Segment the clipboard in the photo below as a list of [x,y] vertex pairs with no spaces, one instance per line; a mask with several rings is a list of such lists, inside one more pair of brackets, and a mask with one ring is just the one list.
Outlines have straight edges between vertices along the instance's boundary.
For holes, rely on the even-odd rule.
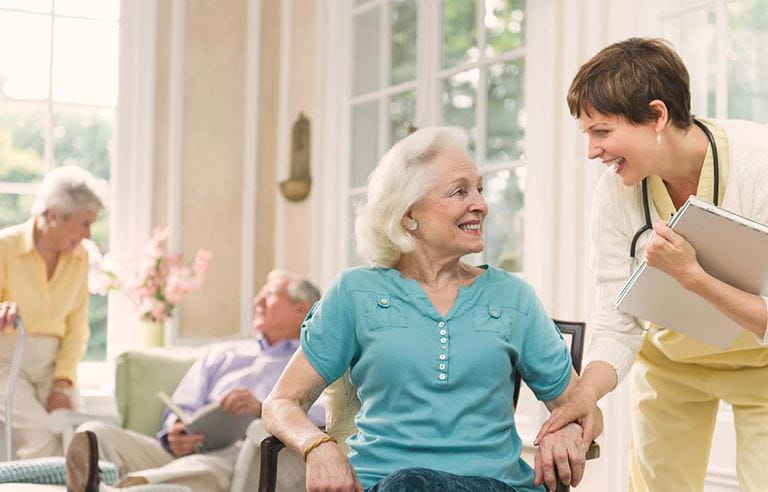
[[[744,291],[764,296],[768,295],[768,226],[715,206],[692,195],[670,221],[670,227],[688,241],[696,251],[698,260],[704,270],[716,278]],[[619,293],[614,306],[619,310],[706,343],[725,349],[729,348],[744,329],[699,296],[683,288],[671,277],[643,261]]]

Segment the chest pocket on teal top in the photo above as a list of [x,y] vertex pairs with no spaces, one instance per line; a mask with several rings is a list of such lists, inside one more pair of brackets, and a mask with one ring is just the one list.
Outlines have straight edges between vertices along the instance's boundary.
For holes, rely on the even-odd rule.
[[508,338],[516,317],[516,313],[513,309],[490,305],[474,307],[473,316],[475,330],[481,332],[491,332],[496,333],[505,338]]
[[383,328],[405,328],[407,325],[403,309],[399,305],[399,299],[394,299],[388,294],[378,294],[366,293],[364,305],[365,309],[366,324],[369,329],[375,330]]

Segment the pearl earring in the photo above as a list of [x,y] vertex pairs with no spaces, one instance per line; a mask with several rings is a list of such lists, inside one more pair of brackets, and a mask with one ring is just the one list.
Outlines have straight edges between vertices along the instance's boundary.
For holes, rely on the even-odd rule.
[[410,219],[407,224],[406,226],[409,231],[415,231],[418,227],[418,222],[414,219]]
[[657,144],[661,144],[662,138],[661,140],[661,135],[658,131],[656,134],[656,140]]

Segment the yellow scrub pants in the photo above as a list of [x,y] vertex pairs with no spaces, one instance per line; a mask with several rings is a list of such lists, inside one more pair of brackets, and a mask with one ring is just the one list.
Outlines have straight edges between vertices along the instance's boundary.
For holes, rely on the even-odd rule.
[[768,367],[750,368],[725,368],[672,361],[646,340],[631,375],[632,415],[632,438],[630,452],[629,490],[633,492],[703,491],[713,432],[720,399],[730,403],[733,408],[737,440],[737,461],[736,466],[741,492],[759,492],[768,490]]

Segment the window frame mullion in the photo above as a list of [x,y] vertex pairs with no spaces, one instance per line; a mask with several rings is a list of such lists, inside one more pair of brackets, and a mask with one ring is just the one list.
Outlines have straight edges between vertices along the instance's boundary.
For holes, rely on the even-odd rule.
[[729,38],[728,13],[725,0],[719,0],[714,7],[715,16],[716,40],[716,71],[715,104],[715,117],[721,119],[726,119],[728,116],[728,44]]
[[389,121],[388,106],[389,96],[380,92],[388,87],[391,79],[391,51],[390,46],[391,42],[390,27],[390,0],[382,0],[380,7],[380,40],[379,53],[380,67],[379,71],[378,122],[378,154],[381,155],[389,147],[388,142],[390,137],[389,133]]
[[475,120],[476,138],[475,143],[476,161],[480,167],[485,163],[487,142],[487,130],[486,126],[487,116],[487,73],[488,65],[485,59],[486,36],[484,19],[485,9],[485,4],[484,0],[477,0],[477,39],[479,56],[478,59],[478,81],[476,90],[475,111]]
[[56,34],[55,29],[55,23],[54,4],[52,1],[52,10],[50,16],[49,58],[48,59],[48,96],[45,102],[46,111],[45,118],[45,136],[44,145],[43,168],[44,174],[50,172],[55,166],[53,123],[53,77],[54,55],[55,38]]

